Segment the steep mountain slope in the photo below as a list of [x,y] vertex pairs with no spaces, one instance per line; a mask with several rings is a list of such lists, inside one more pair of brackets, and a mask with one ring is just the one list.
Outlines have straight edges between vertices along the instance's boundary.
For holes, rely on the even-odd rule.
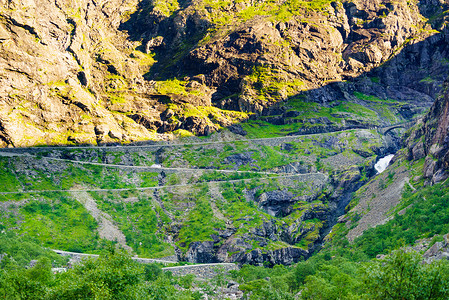
[[237,140],[239,136],[229,133],[228,142],[198,139],[195,143],[175,144],[160,143],[146,146],[57,148],[50,147],[7,149],[0,150],[0,163],[3,170],[0,179],[4,184],[0,194],[1,206],[0,228],[32,238],[49,247],[86,252],[98,251],[116,240],[133,252],[144,257],[160,257],[176,255],[177,259],[193,262],[235,262],[257,264],[289,264],[308,257],[319,248],[321,241],[349,201],[351,192],[361,186],[374,172],[373,167],[377,156],[395,150],[395,141],[373,130],[350,130],[340,132],[306,136],[297,136],[248,140]]
[[409,158],[416,160],[425,157],[423,172],[423,177],[427,180],[425,184],[434,184],[448,179],[449,161],[449,137],[448,133],[449,123],[449,81],[444,84],[444,91],[436,101],[428,113],[423,120],[423,127],[414,132],[408,140],[409,145]]
[[[349,210],[328,238],[345,235],[352,241],[369,227],[388,222],[395,205],[403,205],[402,191],[436,183],[447,178],[447,94],[439,98],[426,116],[407,136],[408,149],[400,151],[390,169],[372,180],[375,162],[379,156],[398,151],[400,128],[433,103],[449,70],[448,32],[446,19],[447,4],[436,1],[279,1],[250,2],[217,1],[120,1],[37,2],[1,1],[0,36],[0,102],[0,134],[2,146],[17,147],[0,151],[1,206],[0,227],[34,239],[45,246],[76,251],[97,252],[117,242],[134,254],[150,257],[171,257],[191,262],[234,262],[271,265],[292,263],[308,257],[318,249],[340,215]],[[20,148],[34,145],[127,143],[155,139],[169,139],[173,135],[191,135],[190,131],[208,138],[191,137],[172,143],[149,143],[127,147],[65,147]],[[212,134],[227,125],[230,129]]]
[[[27,146],[47,144],[93,144],[109,142],[125,142],[170,138],[169,132],[187,130],[200,135],[206,135],[220,128],[248,118],[251,112],[285,117],[300,128],[315,127],[318,112],[304,119],[297,116],[303,109],[302,102],[315,102],[324,107],[339,106],[331,100],[363,104],[364,94],[384,99],[394,99],[414,103],[395,110],[407,118],[431,103],[441,81],[439,73],[447,69],[446,34],[434,30],[443,30],[444,4],[437,1],[408,2],[404,1],[341,1],[267,1],[261,2],[205,1],[110,1],[105,3],[90,1],[3,1],[0,10],[1,75],[0,90],[0,135],[3,146]],[[353,83],[320,88],[329,82],[353,78],[385,63],[408,45],[412,45],[400,60],[373,76],[369,85],[364,78]],[[341,114],[336,121],[333,117],[317,122],[330,129],[359,125],[367,127],[383,122],[396,122],[381,117],[376,121],[354,119],[346,125]],[[395,76],[404,68],[415,65],[417,59],[421,65],[433,64],[431,69],[412,72],[406,78]],[[293,98],[293,106],[288,102],[270,109],[273,104]],[[314,90],[299,97],[293,97],[310,88]],[[415,102],[417,95],[426,101]],[[268,118],[270,122],[279,123],[278,119]],[[423,46],[418,42],[426,39]]]
[[[371,238],[373,243],[380,242],[375,239],[380,239],[380,231],[383,239],[388,239],[395,233],[392,227],[397,226],[402,226],[406,232],[402,232],[404,243],[413,243],[416,239],[424,237],[431,237],[435,234],[445,234],[448,227],[448,222],[444,212],[447,208],[443,195],[447,192],[447,182],[449,167],[447,162],[448,152],[448,113],[449,97],[448,82],[446,81],[441,94],[425,116],[412,128],[403,137],[405,147],[397,152],[390,165],[384,173],[377,176],[356,192],[355,196],[346,209],[347,213],[339,219],[340,224],[333,229],[334,233],[341,238],[345,236],[351,241],[364,239],[363,233],[370,228],[385,224],[384,227],[380,226],[375,230],[370,229]],[[424,226],[426,227],[413,228],[422,221],[417,216],[423,217],[422,212],[427,210],[431,214],[426,217],[433,221],[434,227]],[[379,251],[391,250],[392,246],[385,242],[383,247],[374,247]],[[405,220],[415,222],[405,226],[401,220]],[[397,243],[388,242],[396,247]]]

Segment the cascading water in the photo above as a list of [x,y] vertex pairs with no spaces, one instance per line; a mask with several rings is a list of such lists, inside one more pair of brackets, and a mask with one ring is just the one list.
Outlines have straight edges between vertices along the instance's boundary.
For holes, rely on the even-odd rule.
[[390,154],[384,157],[379,159],[375,165],[374,168],[376,169],[377,173],[378,174],[382,173],[387,167],[389,164],[391,160],[394,156],[394,154]]

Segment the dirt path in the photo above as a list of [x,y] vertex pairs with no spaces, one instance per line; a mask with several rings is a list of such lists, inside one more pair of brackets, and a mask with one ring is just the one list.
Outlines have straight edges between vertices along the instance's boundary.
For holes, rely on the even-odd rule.
[[99,224],[98,232],[101,238],[111,241],[116,241],[124,248],[129,252],[132,252],[132,248],[126,244],[126,238],[122,231],[113,223],[111,216],[106,213],[101,211],[97,206],[97,204],[94,199],[90,196],[88,192],[84,191],[75,191],[72,194],[73,198],[82,204],[91,215]]
[[[226,201],[220,192],[219,187],[217,184],[208,184],[209,190],[209,194],[212,199],[217,199],[222,202],[226,202]],[[229,221],[218,208],[216,205],[215,201],[210,201],[210,204],[213,211],[215,217],[218,219],[225,221],[226,223]]]

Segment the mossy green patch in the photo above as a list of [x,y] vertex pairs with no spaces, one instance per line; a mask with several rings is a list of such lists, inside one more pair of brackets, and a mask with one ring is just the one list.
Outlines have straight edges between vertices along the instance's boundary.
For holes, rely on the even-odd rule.
[[246,77],[247,84],[247,88],[251,89],[256,92],[256,98],[263,103],[268,102],[277,102],[281,100],[286,96],[291,96],[299,92],[304,87],[304,83],[301,81],[296,79],[292,80],[287,80],[281,76],[281,74],[279,70],[261,66],[257,66],[253,68],[252,74]]
[[171,15],[174,12],[179,9],[179,4],[177,0],[156,0],[152,2],[155,11],[162,13],[162,15],[167,16],[167,17]]
[[158,173],[152,172],[141,172],[143,173],[138,173],[138,175],[142,182],[141,181],[140,187],[154,187],[158,186]]
[[195,207],[187,213],[187,217],[179,233],[177,243],[182,250],[187,250],[191,241],[212,241],[211,234],[217,234],[217,230],[225,228],[225,224],[224,221],[216,218],[206,195],[206,186],[203,186],[197,195],[197,199],[195,201]]
[[186,85],[187,83],[186,81],[182,81],[175,78],[175,79],[170,80],[160,81],[157,82],[155,87],[157,92],[161,94],[177,94],[186,96],[188,93],[186,89]]
[[8,158],[4,157],[0,157],[0,186],[1,192],[11,192],[18,191],[22,188],[19,181],[16,177],[13,172],[13,167],[9,165],[8,160]]
[[[251,187],[251,182],[249,185],[243,182],[239,183],[224,183],[220,184],[220,188],[222,195],[227,202],[217,202],[217,205],[223,213],[228,219],[233,221],[235,228],[238,228],[237,234],[244,234],[247,230],[243,228],[252,228],[260,226],[266,221],[272,219],[272,217],[259,209],[255,203],[251,201],[247,201],[243,193],[243,189]],[[256,184],[256,180],[252,183]]]
[[[172,117],[172,121],[175,122],[180,118],[197,117],[205,120],[213,127],[215,123],[220,129],[224,125],[241,122],[247,119],[250,114],[243,112],[226,110],[220,109],[216,107],[210,106],[195,106],[188,103],[180,105],[170,103],[168,106],[176,115]],[[185,131],[177,130],[176,133],[187,135]]]
[[[17,223],[15,231],[24,236],[32,238],[39,241],[41,245],[54,249],[62,249],[77,252],[95,252],[107,244],[107,242],[100,240],[96,231],[97,225],[96,221],[89,214],[83,206],[66,194],[59,193],[46,196],[42,194],[33,199],[31,199],[25,204],[15,209],[18,214],[10,214],[9,217],[15,219]],[[2,224],[8,216],[3,215],[1,219]]]
[[174,250],[170,245],[164,242],[164,227],[160,227],[160,224],[168,225],[171,221],[160,208],[156,206],[154,201],[146,195],[137,192],[131,193],[122,192],[118,193],[107,193],[91,192],[91,194],[97,200],[97,204],[101,211],[105,212],[112,216],[119,228],[124,234],[128,245],[141,257],[149,257],[153,258],[174,255]]
[[332,1],[328,0],[309,1],[307,0],[289,0],[280,4],[274,0],[271,0],[259,2],[247,6],[235,14],[230,14],[230,7],[232,7],[232,1],[226,0],[215,1],[213,0],[205,0],[207,1],[202,1],[198,8],[205,11],[208,19],[212,22],[214,30],[218,31],[222,27],[231,24],[244,22],[258,16],[264,16],[268,17],[274,21],[287,21],[291,18],[297,16],[303,16],[306,11],[320,11],[328,7]]

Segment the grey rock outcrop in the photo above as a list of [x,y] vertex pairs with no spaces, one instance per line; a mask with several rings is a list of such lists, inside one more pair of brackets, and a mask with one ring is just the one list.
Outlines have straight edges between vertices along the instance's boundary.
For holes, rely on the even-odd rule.
[[214,242],[212,241],[207,241],[203,242],[192,242],[190,245],[188,250],[186,254],[186,260],[190,262],[201,263],[211,263],[218,262],[215,256],[214,255]]
[[417,160],[425,158],[423,170],[423,175],[427,180],[427,184],[434,184],[443,181],[449,177],[449,134],[448,130],[449,126],[449,83],[445,82],[443,91],[431,108],[429,112],[423,119],[410,133],[406,138],[408,157],[409,160]]
[[[319,246],[320,237],[318,232],[324,232],[326,227],[325,224],[329,225],[332,217],[332,213],[325,205],[316,204],[306,211],[294,222],[290,225],[274,220],[268,222],[264,222],[261,226],[249,229],[249,232],[237,236],[235,235],[236,229],[231,229],[223,230],[219,236],[210,236],[213,241],[195,242],[191,242],[185,254],[181,254],[180,259],[191,262],[202,263],[227,262],[236,262],[240,264],[265,265],[269,265],[273,266],[277,264],[289,265],[309,257]],[[314,240],[311,240],[306,248],[294,246],[307,236],[311,231],[318,231],[317,236]],[[307,220],[318,219],[323,222],[321,227],[309,226]],[[268,244],[273,242],[277,244],[276,249],[269,250],[265,249]],[[286,194],[280,190],[275,197],[277,200],[279,195],[283,200]]]
[[291,211],[290,205],[294,202],[296,202],[292,193],[287,191],[282,191],[276,190],[278,191],[271,191],[263,193],[258,199],[259,205],[271,215],[274,216],[288,215]]
[[423,262],[429,264],[435,261],[442,260],[449,260],[449,234],[443,235],[443,241],[437,242],[431,243],[431,239],[424,239],[416,241],[414,246],[407,248],[414,251],[423,253],[424,251],[423,258]]

